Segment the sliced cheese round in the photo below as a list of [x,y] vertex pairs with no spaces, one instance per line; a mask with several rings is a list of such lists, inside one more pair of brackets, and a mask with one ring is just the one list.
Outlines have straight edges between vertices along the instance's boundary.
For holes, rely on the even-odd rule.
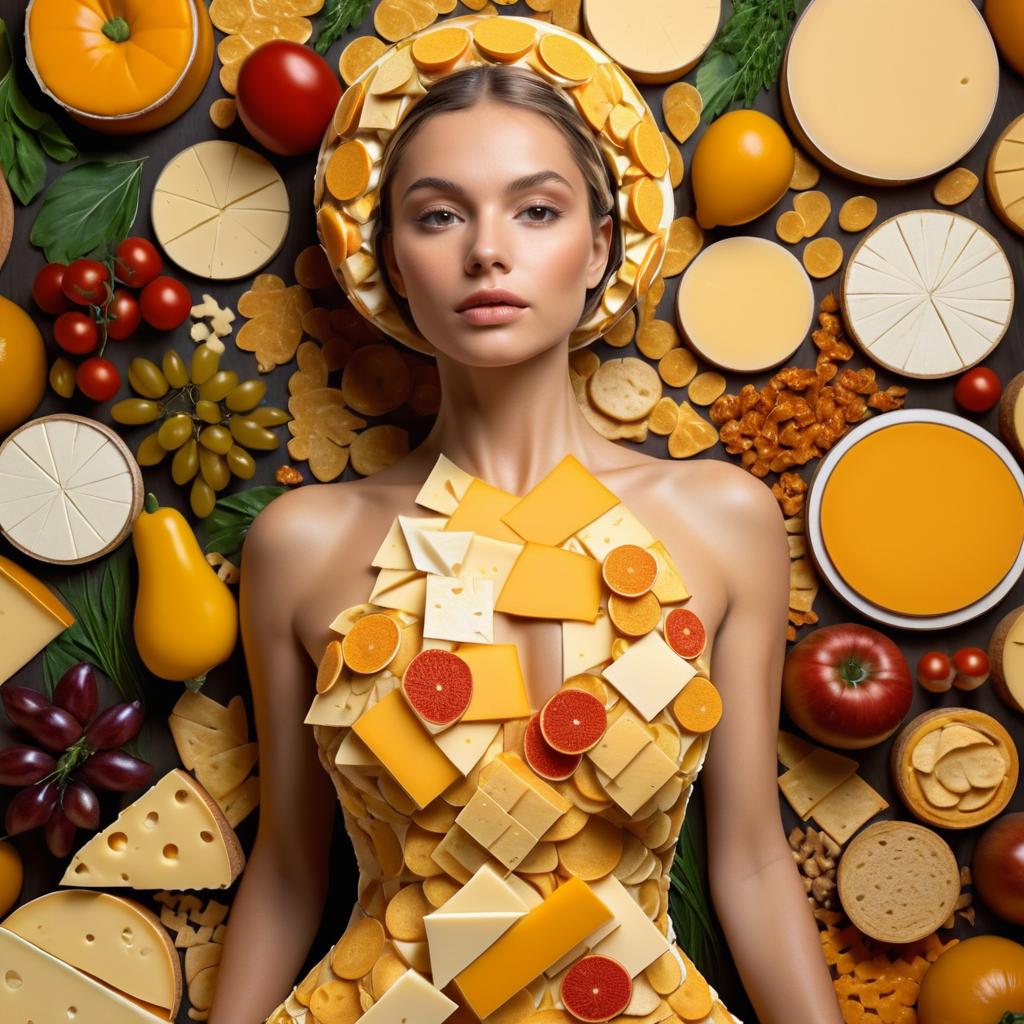
[[831,169],[860,181],[892,185],[918,180],[947,168],[969,152],[982,136],[994,111],[999,85],[999,58],[985,21],[972,0],[816,0],[803,11],[790,36],[780,80],[783,110],[794,134]]
[[1019,234],[1024,234],[1024,169],[1024,113],[1009,124],[998,137],[990,153],[986,167],[985,183],[988,196],[994,211],[1009,228]]
[[625,4],[618,0],[583,0],[583,14],[587,35],[638,82],[654,84],[677,80],[693,67],[710,45],[717,31],[721,12],[721,0],[638,0]]
[[155,234],[166,254],[183,269],[200,277],[217,280],[246,277],[256,273],[274,258],[284,241],[289,225],[289,201],[282,178],[265,157],[232,141],[214,140],[197,144],[179,153],[166,165],[156,183],[152,199],[151,214]]
[[723,239],[705,248],[688,267],[677,291],[676,310],[679,328],[695,352],[705,360],[732,372],[752,373],[768,369],[789,358],[805,338],[813,320],[815,303],[811,281],[796,256],[773,241],[751,236],[736,236]]
[[955,213],[939,210],[908,211],[884,222],[862,239],[848,261],[842,284],[842,299],[848,332],[874,360],[894,372],[917,378],[939,378],[955,375],[986,358],[998,344],[1008,328],[1013,308],[1014,286],[1010,263],[996,239],[978,224]]
[[56,414],[29,421],[9,435],[0,446],[0,529],[12,545],[31,557],[56,564],[76,564],[93,560],[118,546],[127,535],[143,504],[142,474],[129,448],[114,431],[99,422],[72,414]]

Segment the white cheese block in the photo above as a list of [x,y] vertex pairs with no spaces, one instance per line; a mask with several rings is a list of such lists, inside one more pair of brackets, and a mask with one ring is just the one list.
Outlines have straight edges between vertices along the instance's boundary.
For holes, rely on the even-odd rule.
[[644,548],[655,543],[656,539],[630,509],[620,502],[577,531],[575,535],[590,555],[599,561],[603,561],[608,552],[618,546],[626,544],[635,544]]
[[369,1009],[358,1018],[365,1024],[400,1024],[404,1022],[420,1024],[441,1024],[458,1009],[458,1004],[440,991],[415,970],[410,969],[400,976]]
[[607,955],[619,961],[633,978],[670,948],[668,940],[647,916],[640,905],[613,874],[591,883],[594,893],[613,911],[617,925],[612,932],[591,947],[594,953]]
[[[472,531],[447,531],[435,525],[431,525],[431,521],[399,514],[398,518],[414,568],[424,572],[452,576],[460,569],[474,535]],[[442,517],[441,526],[446,521]]]
[[426,577],[426,588],[423,633],[424,638],[442,639],[467,643],[493,643],[494,584],[490,578],[465,579],[429,573]]
[[882,223],[864,238],[852,254],[843,277],[842,294],[848,332],[874,360],[892,371],[913,377],[940,378],[957,374],[987,357],[1005,335],[1013,311],[1014,285],[1009,261],[996,239],[978,224],[958,214],[942,210],[919,210],[900,214]]
[[617,634],[612,624],[605,603],[601,604],[595,621],[591,623],[569,620],[562,620],[563,679],[602,665],[611,659],[611,647]]
[[526,911],[517,912],[452,914],[440,912],[423,916],[430,955],[432,982],[438,988],[443,988],[463,969],[476,959],[521,917]]
[[696,673],[691,664],[676,653],[657,632],[652,631],[628,647],[622,655],[603,670],[603,676],[650,722],[679,692]]
[[455,510],[474,478],[441,453],[415,499],[416,503],[433,511],[450,516]]
[[[399,518],[395,516],[371,563],[375,567],[409,571],[415,569]],[[449,517],[443,516],[433,517],[402,517],[412,520],[419,529],[442,530]]]
[[464,776],[468,775],[480,760],[493,740],[502,722],[457,722],[434,735],[434,741],[442,752]]

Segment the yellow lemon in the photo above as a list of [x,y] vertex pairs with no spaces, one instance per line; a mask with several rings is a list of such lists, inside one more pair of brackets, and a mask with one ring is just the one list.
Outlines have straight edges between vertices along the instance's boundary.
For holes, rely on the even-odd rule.
[[691,176],[697,210],[696,219],[702,228],[738,225],[754,220],[775,205],[788,189],[795,165],[795,151],[783,128],[772,118],[755,110],[744,109],[726,113],[713,122],[698,141],[691,164]]
[[15,303],[0,295],[0,434],[6,433],[27,420],[36,408],[44,395],[47,379],[47,364],[43,339],[33,320]]
[[6,914],[16,902],[21,890],[23,878],[23,868],[21,859],[17,850],[10,842],[0,841],[0,917]]

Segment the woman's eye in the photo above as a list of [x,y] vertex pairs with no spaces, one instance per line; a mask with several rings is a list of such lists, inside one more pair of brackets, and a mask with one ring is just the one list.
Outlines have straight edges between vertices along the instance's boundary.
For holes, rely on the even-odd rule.
[[[536,204],[527,208],[525,212],[541,211],[553,214],[551,220],[557,219],[560,215],[558,211],[552,207],[542,204]],[[542,223],[548,218],[529,218],[538,223]]]
[[[430,218],[434,216],[445,215],[452,216],[452,211],[442,208],[427,210],[416,220],[421,223],[428,223]],[[450,223],[442,221],[441,224]]]
[[[521,213],[532,214],[540,210],[541,216],[537,217],[531,216],[526,218],[534,223],[543,223],[555,220],[562,215],[554,208],[545,204],[534,204],[522,211]],[[435,208],[423,212],[417,219],[418,223],[429,224],[436,226],[445,226],[454,222],[451,220],[430,220],[435,217],[443,217],[455,218],[454,212],[446,208]],[[546,213],[552,214],[550,218],[543,216]]]

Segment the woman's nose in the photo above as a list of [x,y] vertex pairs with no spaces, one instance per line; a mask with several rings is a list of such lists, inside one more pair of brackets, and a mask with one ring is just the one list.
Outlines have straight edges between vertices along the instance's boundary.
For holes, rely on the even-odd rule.
[[498,263],[505,270],[509,269],[510,245],[507,230],[510,226],[505,223],[502,211],[482,211],[475,217],[469,233],[466,266],[467,272],[476,273]]

